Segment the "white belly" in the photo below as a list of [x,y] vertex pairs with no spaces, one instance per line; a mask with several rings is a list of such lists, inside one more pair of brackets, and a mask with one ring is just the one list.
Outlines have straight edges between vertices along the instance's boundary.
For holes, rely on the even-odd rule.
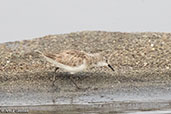
[[65,65],[62,67],[61,68],[71,73],[71,74],[75,74],[74,73],[82,71],[86,69],[86,65],[84,64],[82,64],[82,65],[74,67],[72,67]]
[[82,71],[86,69],[87,67],[85,60],[84,61],[82,65],[73,67],[59,63],[55,61],[54,60],[47,57],[45,57],[47,61],[55,65],[55,66],[60,68],[66,71],[72,73],[70,74],[74,74],[74,73]]

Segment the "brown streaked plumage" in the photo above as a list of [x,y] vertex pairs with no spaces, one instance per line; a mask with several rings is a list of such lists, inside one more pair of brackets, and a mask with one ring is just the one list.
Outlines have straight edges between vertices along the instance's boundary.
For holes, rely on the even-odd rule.
[[44,54],[45,56],[50,58],[56,61],[56,62],[60,62],[59,63],[73,67],[79,66],[79,65],[83,64],[83,60],[87,58],[87,55],[83,52],[75,50],[67,50],[63,51],[57,54],[51,54],[47,53],[49,54]]
[[[50,53],[43,54],[46,59],[53,64],[57,65],[55,66],[61,68],[71,73],[75,73],[83,70],[89,67],[107,66],[110,66],[110,67],[113,71],[113,67],[112,69],[111,66],[107,63],[107,61],[101,54],[97,53],[92,54],[81,51],[75,50],[65,50],[61,52],[56,54],[48,54]],[[74,71],[74,69],[73,70],[72,72],[72,69],[70,69],[68,71],[67,67],[74,68],[79,68],[78,69]],[[55,64],[55,62],[64,65],[62,66]],[[83,67],[79,67],[82,65],[84,65]],[[65,67],[66,65],[66,69]]]
[[[94,67],[107,66],[114,71],[114,70],[108,62],[105,57],[103,57],[100,53],[96,53],[92,54],[81,51],[75,50],[66,50],[59,53],[53,54],[46,53],[44,54],[38,51],[37,52],[41,53],[46,59],[49,62],[55,65],[56,67],[55,72],[60,68],[66,71],[71,73],[72,74],[82,71],[90,67]],[[79,88],[72,78],[71,76],[70,78],[71,80],[77,88]],[[53,84],[54,86],[54,81]]]

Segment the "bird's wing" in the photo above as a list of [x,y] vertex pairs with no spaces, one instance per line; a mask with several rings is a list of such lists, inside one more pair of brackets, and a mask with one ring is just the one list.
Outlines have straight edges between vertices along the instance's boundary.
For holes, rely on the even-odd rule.
[[54,60],[59,63],[70,66],[74,67],[79,66],[84,63],[84,61],[86,58],[87,57],[85,53],[80,51],[74,50],[67,50],[60,53],[56,54],[45,54],[45,56]]

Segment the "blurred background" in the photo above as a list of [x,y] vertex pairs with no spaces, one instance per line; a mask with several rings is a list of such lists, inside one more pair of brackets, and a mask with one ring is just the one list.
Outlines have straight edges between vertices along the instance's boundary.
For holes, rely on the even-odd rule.
[[13,41],[27,39],[31,39],[33,38],[51,34],[59,34],[89,30],[96,30],[118,32],[116,31],[127,32],[171,32],[171,0],[0,0],[0,43],[9,41]]

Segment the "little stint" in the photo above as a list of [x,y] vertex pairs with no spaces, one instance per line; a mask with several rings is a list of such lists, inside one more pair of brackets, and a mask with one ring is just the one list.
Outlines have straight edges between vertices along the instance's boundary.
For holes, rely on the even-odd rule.
[[[93,67],[101,67],[105,66],[109,67],[113,72],[114,70],[111,65],[110,65],[108,60],[100,53],[96,53],[92,54],[84,52],[85,51],[71,50],[65,50],[59,53],[42,53],[40,52],[47,61],[56,66],[55,73],[59,68],[64,70],[65,71],[69,72],[71,74],[75,74],[75,73],[83,71],[88,68]],[[71,76],[70,77],[71,80],[77,88],[79,88],[75,82],[73,80]]]

